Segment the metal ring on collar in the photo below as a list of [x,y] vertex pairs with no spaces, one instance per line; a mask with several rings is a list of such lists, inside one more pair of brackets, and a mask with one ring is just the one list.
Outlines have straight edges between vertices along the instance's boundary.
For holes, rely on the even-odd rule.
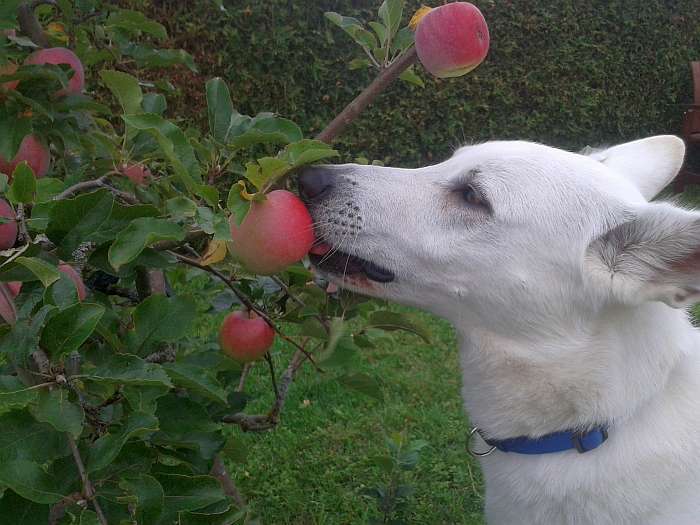
[[467,451],[474,457],[485,457],[489,455],[495,451],[497,447],[490,445],[489,451],[481,452],[476,451],[472,447],[472,441],[476,433],[481,437],[484,442],[486,442],[480,432],[479,427],[473,427],[471,430],[467,439]]

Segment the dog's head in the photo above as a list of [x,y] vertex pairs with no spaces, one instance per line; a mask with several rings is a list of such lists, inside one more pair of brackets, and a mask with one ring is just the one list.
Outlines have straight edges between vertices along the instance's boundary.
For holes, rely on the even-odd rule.
[[359,292],[426,308],[462,324],[478,323],[501,333],[551,324],[551,318],[575,320],[598,311],[610,303],[629,304],[659,300],[678,307],[699,300],[700,238],[700,215],[668,204],[648,202],[678,173],[684,159],[684,143],[674,136],[658,136],[583,155],[526,142],[492,142],[461,148],[446,162],[416,170],[350,164],[309,168],[300,177],[300,188],[313,217],[319,243],[311,262],[337,285]]

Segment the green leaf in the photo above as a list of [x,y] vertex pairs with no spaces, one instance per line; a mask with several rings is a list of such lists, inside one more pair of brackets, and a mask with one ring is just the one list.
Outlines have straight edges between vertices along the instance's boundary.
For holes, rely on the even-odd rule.
[[144,349],[148,348],[157,342],[174,342],[184,337],[188,334],[196,313],[196,308],[194,302],[184,296],[167,297],[163,295],[154,295],[143,301],[133,312],[134,328],[131,344],[137,353],[143,353]]
[[139,385],[137,386],[125,386],[123,389],[123,394],[133,411],[143,412],[145,413],[154,414],[157,408],[157,400],[169,393],[169,387],[158,385],[151,385],[147,386]]
[[55,307],[46,304],[30,318],[22,318],[20,310],[20,317],[9,333],[5,334],[0,343],[0,355],[4,355],[14,362],[19,364],[23,364],[30,354],[35,351],[39,344],[39,336],[47,316]]
[[133,34],[145,33],[161,40],[165,40],[168,36],[165,27],[161,24],[146,17],[142,12],[138,11],[123,9],[111,13],[106,22],[105,28],[110,29],[118,28]]
[[379,15],[387,28],[389,33],[389,37],[393,38],[400,26],[404,8],[405,0],[384,0],[379,9]]
[[233,185],[229,192],[227,200],[227,208],[232,214],[236,225],[240,225],[243,221],[250,210],[251,206],[251,202],[243,198],[241,194],[241,187],[238,185]]
[[4,494],[0,499],[0,516],[11,516],[12,520],[11,525],[46,525],[48,522],[49,511],[50,509],[49,505],[33,503],[8,490]]
[[33,273],[42,283],[46,288],[54,282],[60,278],[60,273],[57,268],[41,259],[33,257],[18,257],[15,262],[25,267]]
[[26,499],[36,503],[49,504],[55,503],[64,497],[58,487],[58,482],[46,473],[38,463],[23,459],[18,459],[0,463],[0,483],[8,486],[19,495]]
[[361,58],[355,58],[348,63],[348,69],[353,70],[364,69],[371,66],[371,62],[367,59]]
[[310,139],[306,139],[287,146],[281,155],[294,169],[321,160],[339,156],[338,152],[328,145],[319,141]]
[[402,80],[411,84],[418,86],[422,88],[425,87],[424,83],[422,79],[416,72],[414,67],[410,65],[410,67],[404,70],[399,77]]
[[209,80],[206,84],[206,95],[210,132],[216,141],[223,143],[227,141],[231,123],[231,118],[234,112],[229,89],[224,80],[218,77]]
[[0,375],[0,415],[12,410],[24,408],[38,397],[39,393],[39,389],[25,386],[17,377],[8,375]]
[[41,340],[42,347],[50,353],[53,358],[58,358],[79,349],[82,345],[94,331],[106,308],[98,304],[78,303],[65,309],[52,317],[46,325],[42,333]]
[[188,53],[181,49],[155,49],[149,46],[131,42],[122,47],[123,54],[134,58],[139,67],[148,68],[168,68],[177,65],[184,65],[194,72],[198,72],[192,56]]
[[402,53],[407,50],[410,46],[414,44],[415,39],[415,35],[413,30],[409,27],[402,27],[396,34],[391,45],[391,54],[397,54]]
[[315,318],[309,317],[302,322],[301,330],[300,334],[302,335],[324,340],[328,337],[328,335],[324,327],[319,320]]
[[129,439],[136,437],[141,437],[158,431],[158,420],[154,415],[135,412],[129,415],[125,424],[114,432],[109,432],[103,435],[90,445],[87,463],[87,471],[92,472],[102,469],[111,464]]
[[109,360],[89,373],[86,377],[86,380],[98,382],[105,382],[111,384],[119,384],[129,386],[147,386],[172,388],[172,384],[168,376],[160,365],[147,362],[135,355],[123,354],[118,354],[111,356]]
[[369,320],[369,325],[365,328],[375,328],[387,331],[404,330],[412,333],[422,338],[426,343],[430,344],[430,335],[426,328],[422,326],[416,321],[405,314],[396,312],[386,311],[376,311],[371,314]]
[[231,116],[231,121],[227,135],[229,146],[235,148],[248,147],[255,144],[286,144],[295,142],[303,139],[303,134],[300,128],[290,120],[267,114],[262,114],[252,118],[235,113]]
[[136,259],[145,248],[159,241],[167,240],[180,241],[184,239],[185,233],[181,226],[164,219],[146,217],[136,219],[118,235],[114,242],[109,248],[108,257],[110,264],[117,270],[122,266]]
[[59,255],[66,259],[71,257],[76,248],[82,243],[90,240],[99,238],[100,231],[105,227],[114,207],[114,198],[108,190],[100,190],[91,193],[83,194],[71,199],[56,201],[51,209],[49,216],[49,222],[46,232],[48,238],[59,247]]
[[141,112],[141,107],[143,100],[143,94],[141,88],[137,79],[129,74],[117,71],[109,70],[102,70],[99,74],[104,83],[118,100],[123,110],[124,114],[136,114]]
[[179,519],[180,525],[223,525],[244,524],[249,511],[246,509],[240,509],[230,502],[224,505],[214,505],[215,510],[210,510],[206,508],[199,511],[190,511],[181,513]]
[[197,209],[197,204],[189,198],[183,196],[179,196],[169,199],[166,203],[166,210],[169,215],[176,219],[193,218]]
[[13,112],[11,108],[7,108],[0,108],[0,157],[7,159],[13,159],[17,153],[21,143],[26,136],[32,132],[31,119],[17,118],[16,110]]
[[372,49],[378,46],[376,37],[370,32],[363,28],[362,24],[358,19],[351,17],[346,17],[334,12],[326,12],[325,17],[333,23],[345,31],[349,35],[359,44],[363,47],[368,49]]
[[7,196],[10,201],[14,203],[22,203],[26,204],[33,203],[36,191],[37,183],[34,173],[26,161],[19,163],[15,169],[12,178],[12,182]]
[[227,398],[226,393],[223,388],[217,380],[214,372],[201,367],[178,362],[164,364],[163,367],[166,371],[175,385],[183,387],[188,389],[212,400],[223,404],[227,404]]
[[149,113],[153,113],[162,116],[165,112],[167,108],[167,103],[166,99],[162,94],[158,93],[148,93],[143,96],[143,100],[142,104],[143,112]]
[[152,441],[157,444],[161,444],[168,447],[195,451],[200,457],[209,460],[224,446],[225,440],[220,431],[220,424],[213,421],[204,406],[185,397],[167,396],[159,400],[156,414],[160,422],[160,431],[152,437]]
[[162,474],[157,477],[165,492],[165,507],[171,512],[177,512],[198,510],[213,504],[227,500],[218,480],[210,476],[191,476]]
[[57,433],[54,428],[47,424],[38,422],[25,411],[14,410],[0,416],[0,428],[4,429],[0,435],[0,465],[11,460],[23,459],[35,461],[44,464],[70,454],[67,443],[65,434]]
[[274,157],[264,157],[255,162],[250,162],[246,164],[246,171],[245,176],[258,190],[262,190],[265,186],[273,182],[278,178],[286,174],[292,168],[287,161]]
[[381,47],[385,46],[387,42],[388,32],[387,27],[379,22],[372,21],[367,24],[373,29],[373,30],[377,36]]
[[37,194],[36,201],[40,203],[50,201],[54,197],[65,189],[65,185],[63,181],[56,178],[44,177],[36,181],[36,192]]
[[48,423],[59,432],[65,432],[77,439],[82,432],[84,415],[82,408],[68,400],[68,390],[61,388],[48,391],[42,391],[36,403],[30,410],[32,414],[37,421]]
[[190,191],[194,191],[195,182],[201,183],[200,167],[195,154],[194,149],[181,129],[171,122],[156,114],[148,113],[136,115],[126,115],[122,117],[127,125],[139,130],[148,132],[156,139],[164,156],[170,163],[181,182]]
[[380,401],[383,401],[383,393],[377,380],[374,378],[365,374],[359,373],[355,373],[351,374],[345,374],[338,377],[338,382],[347,387]]
[[88,509],[86,509],[81,512],[80,516],[80,520],[78,525],[100,525],[99,518],[95,512]]
[[55,282],[49,287],[45,289],[44,296],[44,302],[47,304],[52,304],[62,309],[63,309],[79,302],[78,292],[75,283],[65,274],[61,271],[61,276],[59,280]]
[[119,487],[127,494],[127,498],[130,506],[135,509],[137,521],[145,524],[153,522],[160,512],[164,502],[164,491],[158,480],[147,474],[142,474],[138,476],[123,478],[119,483]]

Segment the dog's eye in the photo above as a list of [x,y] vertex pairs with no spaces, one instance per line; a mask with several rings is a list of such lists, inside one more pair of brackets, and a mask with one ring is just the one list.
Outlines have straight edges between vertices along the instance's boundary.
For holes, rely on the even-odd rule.
[[480,206],[485,204],[479,193],[475,188],[470,185],[465,188],[461,190],[461,197],[465,203],[474,206]]

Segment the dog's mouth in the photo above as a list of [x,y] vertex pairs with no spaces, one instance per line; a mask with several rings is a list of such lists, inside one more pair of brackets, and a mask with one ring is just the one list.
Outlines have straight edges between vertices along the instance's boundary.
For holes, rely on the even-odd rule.
[[363,276],[372,281],[380,283],[388,283],[394,281],[396,275],[389,270],[374,263],[354,255],[337,250],[325,243],[321,243],[311,249],[309,257],[313,265],[320,270],[327,273],[338,276]]

